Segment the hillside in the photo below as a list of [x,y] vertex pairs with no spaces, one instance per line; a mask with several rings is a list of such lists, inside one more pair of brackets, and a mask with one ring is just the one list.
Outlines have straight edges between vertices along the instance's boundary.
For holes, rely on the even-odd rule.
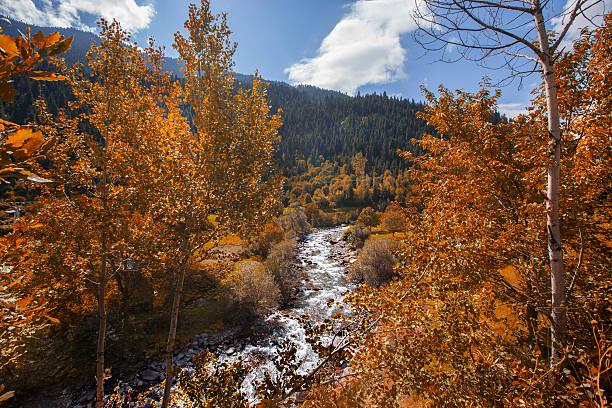
[[[356,153],[361,152],[367,160],[366,172],[382,173],[388,169],[394,173],[407,167],[407,163],[396,154],[397,149],[413,149],[409,142],[411,138],[419,138],[425,130],[425,123],[416,117],[416,113],[423,109],[423,104],[382,95],[369,95],[352,97],[338,92],[302,85],[295,87],[283,82],[269,81],[268,96],[273,110],[283,109],[283,124],[279,131],[281,138],[277,159],[285,175],[294,175],[301,172],[297,160],[304,160],[315,166],[329,161],[347,165]],[[13,105],[0,102],[0,117],[20,123],[33,122],[35,114],[33,102],[42,94],[52,112],[66,105],[69,93],[64,84],[26,81],[18,78],[15,82],[19,93]],[[86,53],[91,45],[98,42],[99,38],[91,33],[69,28],[31,26],[31,32],[42,30],[46,33],[58,31],[65,36],[74,36],[72,47],[65,55],[67,63],[84,62]],[[16,35],[26,30],[26,25],[16,21],[10,26],[3,20],[0,25],[7,35]],[[168,57],[166,67],[172,73],[180,76],[178,60]],[[251,75],[236,74],[236,81],[247,85],[253,80]]]

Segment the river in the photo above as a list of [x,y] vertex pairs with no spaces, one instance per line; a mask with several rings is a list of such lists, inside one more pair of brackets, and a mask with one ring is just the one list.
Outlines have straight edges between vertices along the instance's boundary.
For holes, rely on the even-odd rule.
[[[254,367],[243,382],[241,391],[252,403],[255,399],[255,385],[266,371],[274,376],[274,368],[271,362],[275,357],[279,346],[285,339],[296,345],[300,366],[297,373],[305,373],[318,364],[318,357],[306,340],[306,329],[302,323],[301,316],[308,316],[308,321],[314,323],[320,322],[340,310],[346,311],[343,302],[344,294],[351,288],[345,278],[346,267],[350,253],[340,237],[347,226],[338,227],[315,229],[299,242],[296,260],[296,266],[302,278],[299,287],[299,292],[293,304],[290,308],[274,312],[262,322],[256,324],[248,338],[237,338],[237,332],[231,329],[212,335],[202,334],[184,349],[175,353],[175,365],[188,372],[194,372],[194,367],[191,359],[203,349],[207,348],[214,352],[221,361],[242,361]],[[124,388],[135,386],[141,389],[161,379],[164,368],[163,362],[157,362],[126,383]],[[151,404],[161,396],[161,383],[148,390],[148,397]],[[334,300],[333,305],[329,303],[330,298]]]
[[[273,334],[259,344],[247,344],[239,355],[232,355],[230,359],[252,360],[252,356],[257,356],[258,360],[273,358],[281,339],[288,339],[297,346],[297,355],[301,362],[300,371],[305,372],[317,365],[318,359],[305,337],[305,328],[301,323],[300,316],[308,316],[308,320],[315,323],[329,317],[342,307],[344,311],[342,299],[350,287],[345,278],[348,253],[341,239],[342,232],[348,227],[341,226],[328,229],[317,229],[310,233],[300,245],[297,257],[297,265],[303,273],[303,279],[299,296],[291,309],[274,313],[267,318],[266,322],[270,327],[274,327]],[[261,364],[249,374],[243,385],[242,390],[249,398],[253,397],[254,389],[253,385],[265,370],[274,370],[270,362]],[[333,306],[328,303],[330,299],[334,300]]]
[[[250,400],[254,401],[254,384],[266,372],[275,369],[270,362],[275,356],[277,349],[283,340],[288,340],[295,344],[301,364],[298,371],[305,372],[316,366],[318,359],[306,339],[305,328],[301,322],[300,316],[308,316],[308,321],[317,323],[337,312],[343,305],[344,294],[351,288],[345,278],[346,267],[351,254],[340,238],[347,225],[331,228],[315,229],[299,242],[296,263],[301,279],[298,295],[290,308],[275,312],[256,325],[251,336],[247,338],[239,338],[239,329],[229,329],[222,332],[211,334],[202,333],[191,343],[181,350],[175,352],[175,366],[192,373],[194,369],[192,358],[204,349],[209,349],[219,356],[219,360],[232,361],[244,361],[255,367],[248,375],[242,385],[241,390]],[[95,398],[95,388],[77,386],[73,387],[60,384],[33,394],[22,406],[30,408],[71,406],[81,408],[91,406]],[[134,397],[136,393],[143,392],[144,402],[155,407],[161,396],[164,367],[163,360],[148,363],[147,368],[129,377],[118,381],[116,391],[120,395]],[[335,300],[331,307],[327,301],[331,299]]]

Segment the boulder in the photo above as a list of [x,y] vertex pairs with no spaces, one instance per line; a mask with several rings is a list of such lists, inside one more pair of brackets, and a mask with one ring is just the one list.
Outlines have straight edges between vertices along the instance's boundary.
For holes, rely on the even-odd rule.
[[149,382],[158,380],[161,376],[161,373],[158,372],[150,369],[147,369],[141,373],[141,378],[144,380]]

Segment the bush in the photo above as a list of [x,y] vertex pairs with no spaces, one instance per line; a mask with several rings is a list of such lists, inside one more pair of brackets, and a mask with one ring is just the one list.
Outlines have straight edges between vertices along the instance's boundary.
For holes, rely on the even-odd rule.
[[360,253],[357,261],[350,266],[348,275],[350,280],[357,282],[362,282],[373,287],[377,287],[391,280],[394,275],[394,267],[397,263],[397,259],[391,250],[398,247],[398,243],[385,238],[369,238]]
[[359,224],[348,228],[345,230],[341,239],[355,247],[361,247],[369,236],[370,235],[370,231],[362,225]]
[[284,232],[282,226],[276,222],[269,222],[264,227],[263,231],[257,236],[250,241],[250,248],[252,252],[265,258],[273,245],[283,240],[284,238]]
[[365,207],[361,212],[357,220],[357,224],[361,224],[370,228],[375,227],[379,224],[380,220],[380,215],[371,207]]
[[380,224],[382,228],[393,233],[394,236],[395,233],[404,229],[406,225],[406,220],[403,213],[401,208],[395,204],[390,204],[386,209],[381,218]]
[[262,317],[275,310],[278,305],[280,297],[279,290],[275,284],[274,277],[267,272],[263,264],[256,260],[244,260],[235,265],[233,273],[228,277],[224,283],[231,288],[231,302],[237,303],[248,311],[259,317]]
[[296,240],[285,240],[278,243],[272,247],[267,258],[264,263],[267,271],[274,279],[280,293],[280,299],[282,303],[287,303],[294,296],[296,288],[299,282],[297,271],[294,267],[294,262],[296,254]]
[[310,230],[311,226],[308,222],[307,217],[302,207],[290,207],[285,209],[283,215],[279,218],[279,222],[282,227],[284,231],[286,236],[290,237],[294,237],[297,235],[303,234]]

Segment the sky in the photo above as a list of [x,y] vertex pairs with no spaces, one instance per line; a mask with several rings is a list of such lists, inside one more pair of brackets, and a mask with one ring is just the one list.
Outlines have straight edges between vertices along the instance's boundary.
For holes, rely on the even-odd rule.
[[[227,13],[233,41],[239,43],[235,59],[237,72],[250,75],[257,70],[266,79],[288,82],[294,84],[309,84],[350,94],[384,92],[391,96],[419,100],[424,100],[420,85],[434,91],[441,84],[450,89],[477,90],[485,75],[494,83],[508,75],[507,69],[489,70],[474,62],[462,60],[452,63],[440,62],[440,52],[426,52],[415,41],[412,35],[416,27],[411,14],[415,1],[406,0],[210,0],[214,11]],[[109,19],[117,18],[124,27],[132,31],[137,42],[145,45],[148,38],[153,37],[158,44],[165,45],[168,56],[177,56],[171,46],[175,31],[183,30],[183,23],[186,18],[189,1],[177,0],[0,0],[0,13],[33,24],[44,26],[69,26],[86,30],[95,30],[95,20],[101,17]],[[520,83],[516,80],[502,87],[502,96],[499,102],[499,110],[511,116],[524,110],[530,99],[530,92],[540,81],[535,74]],[[606,0],[592,12],[596,14],[612,9],[612,0]],[[588,20],[578,22],[569,34],[570,40],[578,35],[578,27],[588,25]],[[573,0],[558,0],[558,8],[568,7]],[[457,50],[447,46],[445,50],[447,56],[453,57]],[[558,25],[562,21],[552,21]]]

